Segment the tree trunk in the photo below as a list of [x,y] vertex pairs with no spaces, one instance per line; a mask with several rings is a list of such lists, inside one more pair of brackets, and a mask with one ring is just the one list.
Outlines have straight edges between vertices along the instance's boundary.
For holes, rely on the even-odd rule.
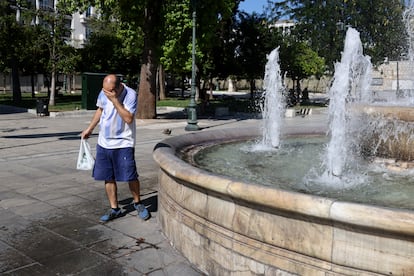
[[213,99],[213,88],[214,84],[213,86],[213,81],[211,77],[209,79],[209,95],[208,99],[211,100]]
[[256,88],[255,85],[255,80],[256,79],[252,78],[250,80],[250,96],[252,100],[254,97],[254,92]]
[[19,72],[18,67],[17,60],[14,56],[12,59],[12,70],[13,94],[13,102],[16,103],[20,103],[22,98],[21,93],[20,81],[19,76]]
[[138,99],[138,103],[137,118],[144,119],[152,119],[156,118],[156,67],[153,63],[150,62],[143,64],[141,66],[140,80]]
[[184,95],[185,90],[185,77],[186,76],[182,75],[181,80],[181,98],[183,98],[184,100],[185,94]]
[[35,84],[34,77],[34,73],[32,73],[30,74],[31,86],[31,92],[32,98],[35,98]]
[[296,88],[297,90],[296,95],[298,103],[300,102],[301,94],[301,90],[300,79],[297,79],[297,83]]
[[165,79],[165,71],[162,65],[159,65],[159,99],[162,100],[166,99]]
[[54,69],[52,69],[51,76],[50,84],[51,84],[50,94],[49,103],[50,106],[54,106],[55,105],[55,101],[56,83],[56,73]]
[[152,119],[156,118],[156,82],[157,64],[158,62],[156,52],[157,51],[158,39],[157,25],[160,21],[159,19],[162,1],[163,0],[154,0],[152,1],[148,1],[147,7],[145,10],[145,22],[143,27],[144,35],[144,45],[140,75],[140,80],[138,98],[138,108],[136,117],[140,119]]
[[49,104],[50,106],[54,106],[55,105],[55,101],[56,81],[56,47],[55,42],[56,44],[55,37],[56,36],[53,36],[52,45],[52,52],[51,56],[52,64],[51,77],[50,81],[51,89],[49,96]]

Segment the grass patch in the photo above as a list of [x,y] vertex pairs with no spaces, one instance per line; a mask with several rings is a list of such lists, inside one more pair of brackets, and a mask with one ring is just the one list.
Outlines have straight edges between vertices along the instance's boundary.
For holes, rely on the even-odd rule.
[[209,102],[205,109],[207,113],[209,113],[214,114],[217,107],[228,107],[230,112],[243,113],[255,113],[260,112],[260,109],[259,104],[257,100],[245,99],[240,99],[228,98],[226,99],[217,99],[209,101]]
[[[72,111],[81,108],[81,94],[66,94],[64,95],[56,95],[55,101],[55,105],[48,107],[49,111],[55,112],[64,111]],[[36,109],[37,101],[40,99],[47,99],[47,93],[42,93],[36,94],[34,98],[32,98],[31,93],[22,93],[22,100],[18,103],[14,103],[12,99],[12,94],[0,94],[0,104],[19,107],[30,109]]]
[[169,107],[180,107],[184,108],[188,106],[190,102],[190,99],[188,98],[182,99],[184,98],[168,98],[166,99],[157,101],[157,106],[162,107],[168,106]]

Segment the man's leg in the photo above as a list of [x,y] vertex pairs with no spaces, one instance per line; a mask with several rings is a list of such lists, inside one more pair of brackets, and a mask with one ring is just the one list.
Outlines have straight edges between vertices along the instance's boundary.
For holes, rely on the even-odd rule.
[[150,217],[150,215],[148,211],[145,207],[140,201],[140,183],[138,179],[137,180],[129,181],[129,187],[134,199],[134,208],[138,211],[138,215],[141,219],[146,220]]
[[115,181],[105,181],[105,189],[110,205],[111,209],[104,215],[100,218],[101,222],[106,222],[110,220],[114,219],[122,215],[122,211],[121,210],[118,206],[117,193],[117,185]]
[[140,201],[140,183],[138,179],[137,180],[129,181],[129,186],[131,193],[133,197],[134,203],[139,203]]
[[105,188],[106,192],[110,205],[110,207],[114,209],[117,208],[118,208],[117,191],[117,185],[115,181],[105,181]]

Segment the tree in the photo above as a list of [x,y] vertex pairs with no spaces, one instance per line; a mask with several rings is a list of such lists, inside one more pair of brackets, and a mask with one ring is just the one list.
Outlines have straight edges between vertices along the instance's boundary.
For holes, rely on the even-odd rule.
[[[197,66],[199,70],[200,78],[209,78],[211,74],[221,71],[219,67],[221,67],[227,59],[224,55],[226,55],[230,49],[234,55],[234,49],[229,48],[230,41],[225,39],[232,39],[231,33],[240,0],[207,0],[205,1],[196,1],[197,17],[197,60]],[[221,61],[217,62],[217,50],[222,51],[223,53]]]
[[[407,36],[403,20],[404,5],[398,0],[383,0],[381,1],[352,1],[352,7],[348,7],[351,18],[355,18],[355,24],[351,20],[348,24],[356,28],[359,32],[365,48],[365,53],[371,57],[371,61],[375,64],[382,63],[386,57],[390,60],[399,60],[401,56],[405,55],[408,47]],[[369,16],[363,16],[364,11],[368,12]]]
[[[115,8],[110,9],[98,4],[96,7],[106,11],[104,14],[88,17],[88,27],[90,31],[89,37],[83,48],[78,49],[78,61],[76,65],[77,72],[98,72],[121,73],[131,86],[135,85],[137,78],[137,66],[140,62],[140,56],[142,52],[143,44],[142,33],[140,28],[136,28],[131,24],[115,19],[119,16],[115,13]],[[79,2],[84,7],[81,11],[76,4],[71,11],[72,13],[76,11],[84,12],[85,7],[89,7],[89,4],[97,4],[93,2]]]
[[143,34],[143,45],[141,59],[140,77],[138,99],[138,106],[137,117],[144,119],[156,118],[156,79],[157,67],[159,62],[160,42],[160,34],[162,31],[163,8],[164,0],[150,0],[144,1],[122,0],[118,1],[112,0],[105,0],[101,6],[101,10],[103,14],[109,14],[106,12],[111,11],[112,16],[116,19],[122,22],[131,29],[139,29]]
[[250,15],[243,12],[238,14],[238,19],[235,28],[235,57],[240,76],[248,79],[252,96],[255,89],[255,78],[261,78],[264,74],[264,69],[266,62],[266,55],[269,51],[268,45],[265,42],[269,36],[269,27],[267,26],[267,22],[264,17],[254,13]]
[[156,118],[156,79],[157,69],[159,62],[159,45],[160,39],[159,34],[160,28],[162,1],[160,0],[147,1],[147,6],[144,13],[145,19],[143,26],[144,40],[144,44],[142,56],[140,75],[140,79],[138,101],[138,105],[137,118],[150,119]]
[[213,76],[220,78],[226,78],[231,75],[235,75],[239,73],[239,68],[237,64],[235,52],[237,45],[236,30],[238,10],[238,1],[232,10],[232,16],[228,16],[225,20],[224,18],[217,27],[215,34],[216,39],[214,39],[215,44],[211,48],[209,55],[209,57],[211,60],[212,67],[209,73]]
[[381,62],[386,57],[393,57],[400,56],[403,51],[405,43],[402,20],[402,11],[403,7],[400,0],[380,0],[376,1],[366,0],[318,0],[312,1],[288,0],[272,4],[274,13],[280,15],[280,11],[283,10],[285,15],[289,16],[296,21],[297,24],[294,30],[300,40],[309,42],[310,47],[315,50],[320,56],[324,57],[329,68],[333,70],[334,63],[339,59],[343,46],[343,42],[347,26],[351,26],[357,29],[361,34],[361,39],[368,54],[370,54],[374,62]]
[[68,40],[70,37],[70,23],[71,9],[68,8],[65,1],[58,1],[56,7],[56,8],[49,10],[45,9],[37,11],[44,27],[50,34],[46,41],[49,52],[49,58],[47,66],[48,70],[50,73],[50,84],[49,105],[55,105],[56,86],[57,74],[63,71],[70,71],[74,69],[74,63],[76,52],[68,44]]
[[[156,75],[160,59],[166,53],[163,65],[171,66],[172,70],[177,71],[190,68],[191,60],[190,33],[191,27],[188,23],[191,18],[190,0],[175,1],[171,0],[148,0],[144,1],[126,0],[105,0],[101,1],[73,0],[65,0],[65,5],[74,11],[78,5],[80,11],[89,5],[99,8],[102,16],[106,16],[112,20],[122,22],[122,30],[140,30],[136,33],[142,33],[143,46],[142,48],[137,118],[156,118]],[[238,0],[208,0],[204,1],[197,1],[197,11],[201,11],[197,17],[197,66],[201,75],[209,71],[213,66],[211,51],[217,43],[216,34],[221,22],[225,21],[234,13]],[[173,29],[173,21],[183,27]],[[174,63],[175,59],[186,61],[181,63]]]
[[115,34],[109,34],[93,32],[87,42],[85,43],[84,48],[79,50],[81,54],[82,58],[80,63],[78,67],[81,72],[114,72],[121,73],[117,71],[123,69],[120,65],[122,64],[118,51],[122,47],[122,43]]
[[48,46],[46,42],[49,36],[49,32],[42,27],[37,25],[33,26],[27,27],[25,29],[25,47],[24,52],[21,52],[22,59],[21,66],[22,72],[27,75],[31,75],[31,82],[32,98],[36,97],[35,96],[35,89],[34,76],[39,73],[46,74],[47,70],[47,66],[49,58]]
[[[10,0],[0,2],[0,24],[2,27],[0,33],[0,52],[3,60],[2,69],[4,71],[11,67],[13,83],[13,100],[18,103],[21,99],[21,94],[19,76],[20,73],[26,73],[32,75],[32,96],[34,96],[34,89],[33,74],[41,72],[51,76],[50,80],[51,87],[49,105],[55,105],[55,96],[56,74],[60,71],[64,71],[73,70],[76,59],[76,53],[73,48],[67,44],[67,40],[70,36],[70,24],[69,17],[71,13],[66,8],[65,1],[59,1],[56,9],[52,6],[37,10],[32,1],[20,0]],[[47,50],[47,57],[45,54]]]
[[[239,1],[223,1],[211,0],[207,1],[196,1],[197,26],[196,27],[196,54],[197,76],[198,85],[203,78],[205,84],[211,82],[211,76],[226,72],[227,69],[226,64],[229,40],[233,17],[237,9],[237,5]],[[189,75],[191,71],[192,59],[191,61],[192,41],[192,12],[190,0],[182,1],[171,1],[166,4],[163,42],[161,60],[160,60],[166,71],[173,72],[180,76]],[[234,48],[231,53],[233,56]]]
[[[133,54],[137,53],[134,49],[142,42],[141,62],[138,102],[138,107],[137,118],[156,118],[156,70],[159,58],[159,50],[160,44],[159,33],[163,30],[161,29],[162,23],[162,5],[165,0],[148,0],[144,1],[126,0],[66,0],[62,2],[72,13],[76,11],[84,12],[89,6],[93,6],[98,9],[98,13],[108,22],[113,22],[118,23],[118,28],[115,36],[122,36],[122,46],[126,48],[126,53]],[[112,49],[118,48],[119,49],[117,45],[111,45]],[[137,40],[142,37],[141,42]],[[112,35],[105,34],[108,37]],[[118,70],[123,67],[119,66]],[[141,32],[144,35],[140,36]],[[137,68],[140,65],[136,64]]]
[[306,44],[308,43],[301,41],[292,41],[292,42],[285,44],[281,49],[280,57],[282,74],[286,73],[286,76],[290,77],[294,81],[294,85],[296,85],[296,89],[300,94],[300,81],[311,76],[319,77],[323,75],[326,69],[325,65],[324,58],[321,57]]
[[[190,1],[170,1],[170,5],[166,5],[164,20],[165,20],[163,42],[161,48],[161,53],[160,62],[163,68],[167,72],[171,72],[173,76],[178,77],[183,81],[186,75],[188,75],[191,70],[191,46],[192,24]],[[199,51],[196,51],[196,55],[199,56]]]
[[[191,56],[191,17],[190,0],[173,1],[169,0],[157,0],[137,2],[130,0],[111,1],[106,0],[105,3],[113,8],[121,21],[126,22],[131,26],[142,30],[144,42],[141,61],[141,67],[137,118],[156,118],[156,72],[162,56],[163,65],[177,72],[190,72]],[[233,14],[235,5],[239,1],[229,0],[208,0],[195,2],[197,11],[202,11],[197,16],[197,64],[199,77],[211,69],[212,63],[209,53],[217,41],[215,34],[220,23]],[[182,61],[184,62],[175,62],[175,60]]]
[[13,100],[16,104],[21,101],[21,94],[19,74],[20,70],[20,65],[25,52],[25,48],[24,23],[23,18],[24,18],[28,7],[26,1],[9,1],[0,2],[0,55],[2,58],[0,65],[3,72],[11,68],[13,85]]

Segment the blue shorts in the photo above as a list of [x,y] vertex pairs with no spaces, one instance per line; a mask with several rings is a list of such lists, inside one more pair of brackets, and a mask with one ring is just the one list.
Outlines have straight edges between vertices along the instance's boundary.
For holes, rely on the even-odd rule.
[[94,167],[92,175],[95,180],[106,181],[116,181],[125,182],[137,180],[138,178],[134,153],[134,148],[105,149],[97,144],[96,151],[96,158]]

